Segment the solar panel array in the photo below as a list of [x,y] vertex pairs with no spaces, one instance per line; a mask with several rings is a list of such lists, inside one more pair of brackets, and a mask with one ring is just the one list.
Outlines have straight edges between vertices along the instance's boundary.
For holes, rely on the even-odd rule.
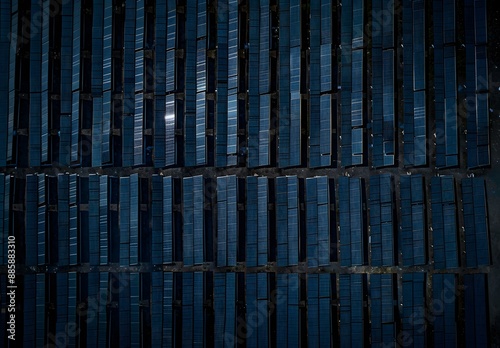
[[[101,0],[0,2],[0,94],[0,171],[0,346],[7,346],[9,241],[16,236],[18,301],[16,309],[19,339],[26,347],[63,344],[71,346],[351,346],[400,344],[401,334],[417,347],[425,344],[487,346],[489,342],[487,274],[492,260],[485,180],[463,171],[490,166],[486,0],[386,2],[379,0],[332,1],[268,0]],[[457,119],[462,96],[466,98],[466,124]],[[397,170],[425,166],[401,176]],[[455,175],[441,175],[450,167],[459,167]],[[367,166],[342,172],[333,167]]]
[[[458,25],[455,2],[440,0],[426,7],[424,0],[404,0],[401,7],[374,0],[369,14],[362,0],[338,7],[330,0],[324,0],[305,6],[297,0],[270,1],[264,0],[243,5],[234,0],[218,1],[188,0],[184,6],[174,1],[121,1],[114,8],[111,0],[67,2],[52,16],[50,3],[33,0],[18,7],[2,1],[2,51],[6,62],[0,70],[4,77],[1,89],[9,97],[4,99],[0,152],[0,163],[10,166],[33,167],[54,165],[84,167],[121,166],[153,166],[158,168],[192,166],[245,166],[252,168],[277,165],[281,168],[303,166],[314,168],[340,165],[344,167],[367,164],[377,167],[398,165],[396,118],[403,113],[404,129],[402,152],[404,166],[425,166],[429,164],[428,153],[435,148],[437,168],[458,167],[459,134],[467,129],[467,168],[485,167],[490,165],[486,1],[464,1],[465,19],[463,28]],[[466,126],[458,123],[461,72],[458,64],[462,53],[455,48],[463,29],[465,46]],[[19,19],[33,15],[29,30],[34,33],[29,41],[7,34],[19,31]],[[396,19],[402,17],[403,75],[396,69],[398,36]],[[432,17],[432,59],[428,58],[430,37],[426,32],[426,10]],[[20,60],[17,51],[30,55],[29,61]],[[402,92],[404,106],[394,103]],[[400,76],[404,80],[401,91],[397,82]],[[427,88],[427,81],[434,81],[432,91]],[[337,122],[340,127],[337,151]],[[374,30],[365,33],[370,22]],[[116,10],[123,2],[123,11]]]

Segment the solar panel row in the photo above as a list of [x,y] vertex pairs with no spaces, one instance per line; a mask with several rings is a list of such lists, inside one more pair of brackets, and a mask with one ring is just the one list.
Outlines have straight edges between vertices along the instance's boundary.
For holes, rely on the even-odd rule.
[[0,153],[0,166],[6,166],[7,163],[8,143],[10,139],[8,132],[9,116],[9,97],[5,97],[9,95],[9,69],[10,49],[11,41],[9,33],[11,32],[11,19],[10,2],[5,0],[0,2],[0,60],[5,63],[0,68],[0,92],[4,97],[0,102]]
[[268,179],[264,177],[247,177],[246,185],[246,265],[249,267],[262,266],[267,264],[268,258],[268,243],[269,227],[269,213],[268,209],[269,195]]
[[340,332],[342,332],[340,345],[344,347],[359,347],[364,346],[365,340],[365,328],[366,324],[364,316],[364,302],[366,295],[366,275],[358,274],[339,274],[339,281],[340,325]]
[[[14,122],[16,98],[16,61],[18,38],[12,34],[10,37],[10,43],[8,63],[9,70],[8,73],[8,111],[6,127],[6,137],[4,138],[6,142],[6,161],[12,160],[14,131]],[[12,10],[10,7],[11,4],[5,0],[2,3],[2,20],[1,29],[3,33],[9,30],[14,33],[18,33],[18,19],[17,6],[12,6]],[[7,43],[8,36],[2,36],[6,39],[5,43]],[[7,52],[7,50],[2,50],[3,52]]]
[[69,112],[71,113],[71,139],[70,162],[78,162],[80,159],[79,155],[80,143],[80,94],[81,78],[80,74],[82,69],[81,64],[81,46],[82,37],[81,33],[82,23],[82,4],[81,0],[76,0],[73,4],[72,10],[73,10],[72,16],[70,20],[72,19],[72,29],[68,32],[73,33],[72,38],[72,45],[71,49],[72,55],[71,62],[72,66],[71,71],[72,72],[71,89],[72,93],[71,98],[71,108]]
[[434,264],[435,268],[442,269],[458,267],[459,263],[458,258],[457,224],[454,180],[452,176],[443,176],[439,177],[433,177],[431,181],[431,199],[434,257]]
[[370,184],[369,188],[370,192],[369,206],[370,212],[370,229],[371,261],[371,266],[390,266],[395,264],[395,257],[394,234],[396,225],[394,219],[394,205],[393,194],[394,194],[391,174],[382,174],[370,177]]
[[316,267],[329,265],[331,252],[330,247],[330,208],[329,181],[327,177],[306,178],[306,219],[307,241],[307,258],[309,267]]
[[[336,105],[333,100],[330,93],[333,89],[332,61],[331,26],[331,14],[332,10],[330,0],[324,2],[311,2],[310,37],[310,72],[309,76],[310,96],[310,102],[309,111],[310,115],[309,162],[309,167],[313,168],[318,167],[330,166],[333,152],[331,135],[333,123],[332,116],[335,112]],[[327,11],[323,15],[322,11]]]
[[487,207],[485,185],[484,179],[480,178],[466,178],[462,180],[462,196],[465,233],[466,267],[473,267],[490,265],[489,237]]
[[[278,177],[273,188],[267,177],[247,177],[245,182],[235,176],[221,177],[206,186],[204,176],[184,178],[182,184],[171,177],[155,175],[150,179],[140,179],[138,174],[120,178],[95,175],[83,176],[60,174],[56,177],[39,174],[26,176],[26,187],[17,185],[14,193],[9,193],[10,176],[2,176],[3,191],[6,195],[3,201],[3,244],[7,243],[12,197],[22,195],[26,209],[22,212],[25,264],[29,266],[52,264],[63,266],[89,263],[92,267],[119,261],[122,267],[149,261],[156,266],[184,260],[186,267],[213,260],[213,253],[217,255],[217,266],[236,266],[236,257],[245,250],[247,267],[265,266],[274,253],[271,249],[273,235],[276,231],[278,266],[297,265],[299,261],[306,261],[309,267],[322,267],[336,261],[337,250],[332,235],[337,228],[333,181],[325,177],[307,178],[302,185],[296,176]],[[421,174],[400,177],[401,222],[398,248],[394,244],[394,201],[391,175],[384,174],[370,177],[369,221],[363,217],[363,186],[361,179],[344,177],[338,178],[340,262],[345,266],[369,264],[376,267],[395,265],[396,252],[401,253],[403,266],[425,265],[427,261],[426,222],[424,196],[424,180]],[[441,176],[432,178],[430,190],[433,237],[433,264],[436,269],[458,268],[457,212],[453,177]],[[487,211],[484,180],[476,178],[462,179],[462,193],[466,259],[467,268],[490,264]],[[246,201],[244,226],[241,219],[240,199]],[[206,205],[217,196],[217,213]],[[217,218],[217,239],[213,240],[210,231]],[[365,228],[367,221],[370,227],[370,240],[368,244]],[[144,192],[151,189],[151,197],[144,201]],[[152,218],[150,227],[144,220],[150,213]],[[144,252],[144,245],[152,245],[149,253]],[[57,235],[47,232],[57,228]],[[371,247],[369,260],[366,245]],[[239,240],[245,235],[244,246]],[[238,187],[245,184],[245,191]]]
[[371,326],[372,346],[377,346],[382,345],[387,346],[394,345],[396,340],[396,318],[395,305],[396,301],[395,294],[395,279],[393,274],[370,274],[370,310]]
[[45,306],[45,282],[46,274],[36,274],[36,290],[37,288],[36,297],[36,335],[35,339],[36,345],[43,345],[45,341],[45,323],[46,319]]
[[279,35],[279,109],[280,115],[278,127],[279,136],[278,154],[279,160],[277,165],[281,168],[296,166],[301,164],[301,94],[300,85],[301,47],[300,2],[297,0],[279,0],[279,7],[280,24]]
[[[246,345],[266,345],[270,342],[287,346],[300,346],[305,338],[310,346],[327,346],[340,337],[340,346],[385,345],[391,345],[404,334],[406,341],[423,348],[431,331],[434,344],[452,344],[460,337],[456,326],[465,324],[465,338],[468,346],[488,346],[487,319],[487,278],[485,274],[466,274],[461,282],[455,274],[432,274],[432,294],[427,295],[427,273],[402,273],[402,287],[396,291],[396,274],[371,274],[368,286],[366,274],[340,274],[337,288],[336,275],[327,273],[302,275],[295,273],[251,273],[197,272],[177,272],[127,273],[91,273],[64,272],[51,276],[43,273],[22,275],[23,310],[19,315],[24,324],[24,343],[41,342],[52,332],[65,332],[67,323],[73,323],[79,317],[88,323],[84,326],[76,322],[80,335],[66,338],[69,346],[85,341],[96,346],[109,345],[110,334],[119,333],[121,344],[134,345],[148,336],[147,329],[152,331],[152,341],[164,346],[182,345],[195,346],[209,344],[234,346],[246,331]],[[464,286],[465,296],[464,318],[456,320],[457,289]],[[55,311],[54,327],[46,325],[47,315]],[[81,312],[80,303],[88,304],[88,310]],[[338,319],[340,325],[338,333],[332,326]],[[433,318],[431,328],[424,318]],[[402,300],[400,310],[397,300],[398,296]],[[427,300],[432,301],[432,306],[426,307]],[[151,311],[143,311],[146,306],[151,306]],[[246,308],[243,317],[240,308]],[[397,325],[400,315],[402,326]],[[273,312],[277,316],[273,325]]]
[[426,279],[426,273],[404,273],[402,279],[402,306],[401,317],[402,323],[401,330],[408,334],[408,339],[412,342],[414,347],[424,347],[426,342],[425,317],[426,295],[425,297]]
[[364,216],[363,207],[362,180],[358,178],[340,177],[338,189],[339,205],[339,229],[340,251],[340,262],[342,266],[348,266],[363,265],[365,262],[365,231],[363,217]]
[[465,19],[465,37],[466,75],[467,117],[467,164],[468,168],[474,168],[487,166],[490,164],[489,133],[488,79],[487,50],[487,30],[486,1],[482,0],[475,1],[465,1],[465,13],[470,14]]
[[[269,52],[265,50],[270,48],[268,44],[267,47],[260,47],[261,42],[260,31],[261,26],[269,25],[269,11],[261,13],[259,0],[249,3],[249,13],[248,52],[249,59],[248,60],[248,123],[247,127],[248,139],[248,167],[253,168],[258,166],[259,162],[259,126],[260,122],[259,97],[259,84],[268,78],[266,74],[260,70],[260,56],[263,55],[262,59],[264,64],[265,58],[269,59]],[[265,43],[265,38],[269,39],[269,33],[266,37],[262,38]],[[263,48],[265,53],[261,52]]]
[[421,174],[416,174],[409,176],[400,176],[401,219],[400,234],[400,247],[402,252],[403,262],[404,266],[424,265],[426,261],[426,228],[423,178]]
[[246,340],[247,346],[252,347],[264,347],[270,345],[270,337],[268,303],[270,299],[269,294],[269,283],[268,281],[269,275],[265,273],[258,273],[250,274],[246,274],[246,318],[247,332],[252,334],[247,335]]
[[433,313],[435,319],[434,324],[434,342],[435,346],[444,345],[448,345],[457,346],[457,327],[455,318],[456,316],[456,304],[457,300],[455,295],[456,289],[456,275],[452,274],[434,274],[432,279],[433,281],[433,302],[439,305],[439,307],[435,306]]
[[2,249],[0,252],[0,259],[3,264],[7,264],[8,259],[6,250],[8,250],[6,246],[8,242],[9,229],[10,213],[10,176],[2,173],[0,176],[0,222],[0,241]]
[[364,164],[364,133],[365,111],[363,92],[365,91],[364,80],[364,23],[364,6],[361,0],[357,0],[352,3],[343,4],[341,15],[341,46],[342,48],[341,67],[341,165],[345,167]]
[[184,219],[183,224],[183,260],[185,265],[194,265],[203,263],[205,260],[205,232],[210,232],[205,230],[205,217],[204,206],[206,194],[205,189],[205,185],[203,176],[196,176],[194,177],[183,178],[183,214]]
[[237,210],[238,200],[238,185],[237,178],[235,175],[217,178],[217,266],[236,266],[238,243],[238,214]]
[[307,293],[308,339],[308,345],[312,347],[327,347],[331,345],[331,340],[330,335],[324,334],[331,331],[331,323],[332,319],[331,308],[331,300],[332,296],[331,292],[331,288],[336,286],[331,284],[332,274],[308,274],[307,279]]
[[204,345],[205,336],[204,317],[204,286],[205,274],[202,272],[194,272],[192,273],[183,273],[182,280],[183,289],[182,294],[182,342],[183,346],[190,346],[195,347]]
[[218,46],[217,49],[217,104],[216,127],[216,166],[225,166],[227,162],[227,135],[228,91],[228,61],[229,13],[228,9],[229,5],[228,0],[217,1],[218,22],[217,29]]
[[171,177],[163,177],[155,174],[152,178],[152,224],[151,228],[152,238],[152,247],[151,254],[153,264],[171,263],[173,260],[173,205],[173,181]]
[[436,165],[438,168],[458,166],[458,158],[457,97],[455,37],[455,3],[447,0],[433,2],[434,34],[434,69],[435,89],[436,131]]
[[236,334],[236,286],[237,284],[236,273],[214,273],[214,288],[221,290],[214,292],[214,312],[217,313],[214,324],[215,342],[215,347],[229,346],[234,345],[237,338]]
[[277,346],[282,347],[299,347],[301,335],[300,328],[299,308],[300,294],[300,279],[298,274],[282,274],[280,273],[276,275],[276,296],[282,299],[278,305],[277,303],[276,314],[277,321],[276,340]]
[[426,72],[425,65],[425,4],[423,0],[408,0],[403,2],[403,40],[405,48],[403,52],[403,58],[405,62],[403,76],[404,116],[404,160],[405,166],[422,166],[427,164],[426,121],[426,103],[425,76]]
[[282,266],[297,265],[299,261],[299,236],[300,232],[299,217],[299,182],[297,176],[287,176],[276,178],[276,222],[277,244],[277,265]]
[[395,151],[395,116],[396,118],[394,99],[395,101],[395,90],[394,29],[394,3],[386,4],[379,0],[375,0],[372,4],[372,84],[372,133],[373,137],[372,142],[373,149],[372,156],[372,163],[374,167],[381,167],[394,165]]
[[487,315],[488,311],[487,292],[487,274],[464,274],[465,298],[465,344],[469,347],[483,347],[489,345],[488,330],[488,324]]

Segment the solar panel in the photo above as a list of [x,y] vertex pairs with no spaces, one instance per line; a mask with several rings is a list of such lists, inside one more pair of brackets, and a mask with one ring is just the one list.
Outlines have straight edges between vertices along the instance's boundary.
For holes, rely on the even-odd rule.
[[35,316],[36,320],[35,324],[36,328],[36,334],[35,341],[37,345],[41,344],[43,347],[45,336],[45,301],[45,274],[36,274],[36,303]]
[[236,308],[235,304],[236,300],[236,273],[214,273],[214,288],[220,289],[214,293],[214,311],[220,314],[215,317],[214,327],[215,339],[215,346],[230,345],[236,335]]
[[[270,92],[270,75],[271,63],[269,55],[269,51],[271,43],[271,21],[269,1],[265,0],[260,2],[260,6],[259,39],[259,67],[258,71],[259,81],[259,93],[264,94]],[[250,19],[252,21],[252,15]]]
[[331,321],[331,299],[330,288],[331,274],[309,274],[307,279],[308,281],[307,293],[308,311],[308,342],[310,346],[330,346],[330,335],[323,335],[320,333],[330,331]]
[[238,143],[237,145],[238,139],[237,135],[238,133],[238,98],[236,89],[231,89],[233,90],[229,90],[228,101],[227,127],[227,153],[226,151],[228,157],[227,164],[236,164],[230,162],[229,156],[233,156],[237,154]]
[[56,293],[57,299],[56,304],[57,308],[56,321],[56,330],[64,330],[65,326],[68,321],[69,297],[68,290],[69,292],[68,273],[56,273]]
[[113,275],[116,277],[115,279],[111,278],[112,280],[121,282],[127,284],[127,285],[123,287],[118,297],[118,311],[119,315],[118,324],[118,328],[120,336],[119,339],[120,345],[129,344],[131,337],[131,283],[132,274],[128,273],[120,273]]
[[99,253],[100,249],[99,245],[100,219],[100,177],[94,174],[89,176],[88,183],[88,191],[89,195],[88,204],[89,209],[88,218],[88,238],[89,260],[90,265],[94,266],[99,264]]
[[464,215],[465,239],[466,263],[467,267],[476,267],[490,264],[489,237],[488,225],[486,221],[487,217],[486,197],[484,183],[484,179],[478,178],[466,178],[462,180],[462,196]]
[[339,280],[340,324],[340,329],[343,333],[341,337],[341,345],[352,346],[359,346],[363,345],[364,339],[364,317],[363,310],[364,288],[365,276],[360,274],[342,274],[339,276]]
[[129,265],[130,259],[130,241],[131,223],[130,219],[132,202],[131,196],[131,192],[130,177],[120,177],[119,180],[120,184],[119,191],[119,229],[120,233],[119,242],[120,257],[119,258],[121,266],[125,266]]
[[99,242],[100,264],[102,265],[108,263],[108,177],[103,175],[99,177],[99,188],[100,192],[99,205]]
[[3,34],[2,36],[3,40],[0,41],[2,60],[5,64],[3,65],[2,80],[1,90],[8,96],[4,100],[2,105],[7,107],[0,119],[3,126],[0,135],[1,139],[4,139],[0,146],[0,164],[5,166],[4,161],[12,160],[12,150],[14,122],[15,88],[16,65],[17,43],[17,39],[14,35],[9,39],[8,32],[17,32],[18,26],[18,18],[17,14],[11,14],[10,6],[2,6],[1,11],[2,17],[2,21],[0,25],[0,30]]
[[330,265],[330,216],[329,193],[329,185],[327,177],[306,178],[306,219],[307,241],[307,250],[308,266],[313,267]]
[[184,223],[183,234],[183,253],[184,265],[201,264],[204,260],[204,181],[203,176],[183,178]]
[[[172,291],[171,286],[164,289],[163,272],[152,272],[151,277],[152,281],[151,288],[151,304],[156,304],[151,306],[151,341],[154,346],[162,346],[163,318],[163,313],[166,312],[171,311],[171,302],[168,308],[168,300],[164,302],[163,291]],[[171,276],[171,273],[165,273],[165,276]],[[168,321],[164,324],[168,325],[172,323]],[[171,329],[167,331],[171,336]],[[165,342],[165,346],[169,343]]]
[[455,314],[456,300],[454,296],[449,299],[445,294],[450,291],[455,292],[456,290],[456,284],[455,275],[451,274],[433,274],[433,298],[435,302],[441,304],[442,308],[433,311],[433,315],[435,316],[434,329],[434,345],[447,344],[452,344],[456,345],[457,339],[457,332],[455,318]]
[[394,208],[392,196],[393,191],[392,182],[392,178],[390,174],[383,174],[370,177],[370,198],[369,203],[370,215],[371,261],[371,265],[376,266],[389,266],[394,265],[394,242],[393,238],[394,232]]
[[[99,302],[99,306],[102,308],[106,306],[110,300],[108,297],[109,273],[107,272],[99,272],[99,286],[97,294],[104,294],[104,296],[98,296]],[[97,341],[99,346],[102,346],[106,344],[107,334],[107,323],[108,325],[107,317],[107,311],[98,311],[98,313]]]
[[395,313],[394,306],[395,298],[393,290],[394,288],[394,276],[391,274],[370,274],[370,304],[371,326],[372,344],[377,345],[381,344],[388,345],[394,344],[396,339],[396,334]]
[[218,229],[218,253],[217,262],[218,266],[236,266],[237,242],[238,229],[237,212],[237,205],[238,199],[236,195],[238,191],[237,186],[237,180],[236,176],[217,177],[217,183],[218,187],[217,192]]
[[340,217],[339,224],[340,250],[341,266],[363,265],[364,261],[364,229],[362,217],[362,209],[361,180],[358,178],[339,177],[339,211]]
[[453,177],[445,177],[433,177],[431,183],[432,207],[433,234],[434,246],[434,263],[436,268],[449,268],[458,267],[458,258],[457,253],[458,249],[454,191],[454,181]]
[[81,6],[82,8],[81,0],[76,0],[73,5],[73,30],[71,31],[73,34],[72,59],[72,91],[74,92],[80,88],[80,69],[81,71],[80,62],[81,40]]
[[404,273],[402,281],[402,315],[402,328],[413,340],[415,345],[424,346],[426,338],[426,332],[423,330],[421,325],[424,325],[426,312],[425,301],[425,289],[426,285],[425,281],[426,275],[425,273]]
[[162,339],[165,346],[173,345],[173,311],[174,289],[174,280],[173,273],[169,273],[165,272],[163,275],[163,284],[161,285],[163,289],[163,309],[162,307],[163,316],[162,320],[164,325],[157,329],[163,329],[163,335]]
[[93,98],[93,108],[92,131],[92,167],[98,167],[102,166],[102,144],[103,128],[102,130],[103,122],[103,98]]
[[465,299],[465,340],[467,346],[488,346],[489,344],[487,319],[486,315],[488,306],[486,291],[487,283],[488,283],[486,274],[469,274],[464,275]]

